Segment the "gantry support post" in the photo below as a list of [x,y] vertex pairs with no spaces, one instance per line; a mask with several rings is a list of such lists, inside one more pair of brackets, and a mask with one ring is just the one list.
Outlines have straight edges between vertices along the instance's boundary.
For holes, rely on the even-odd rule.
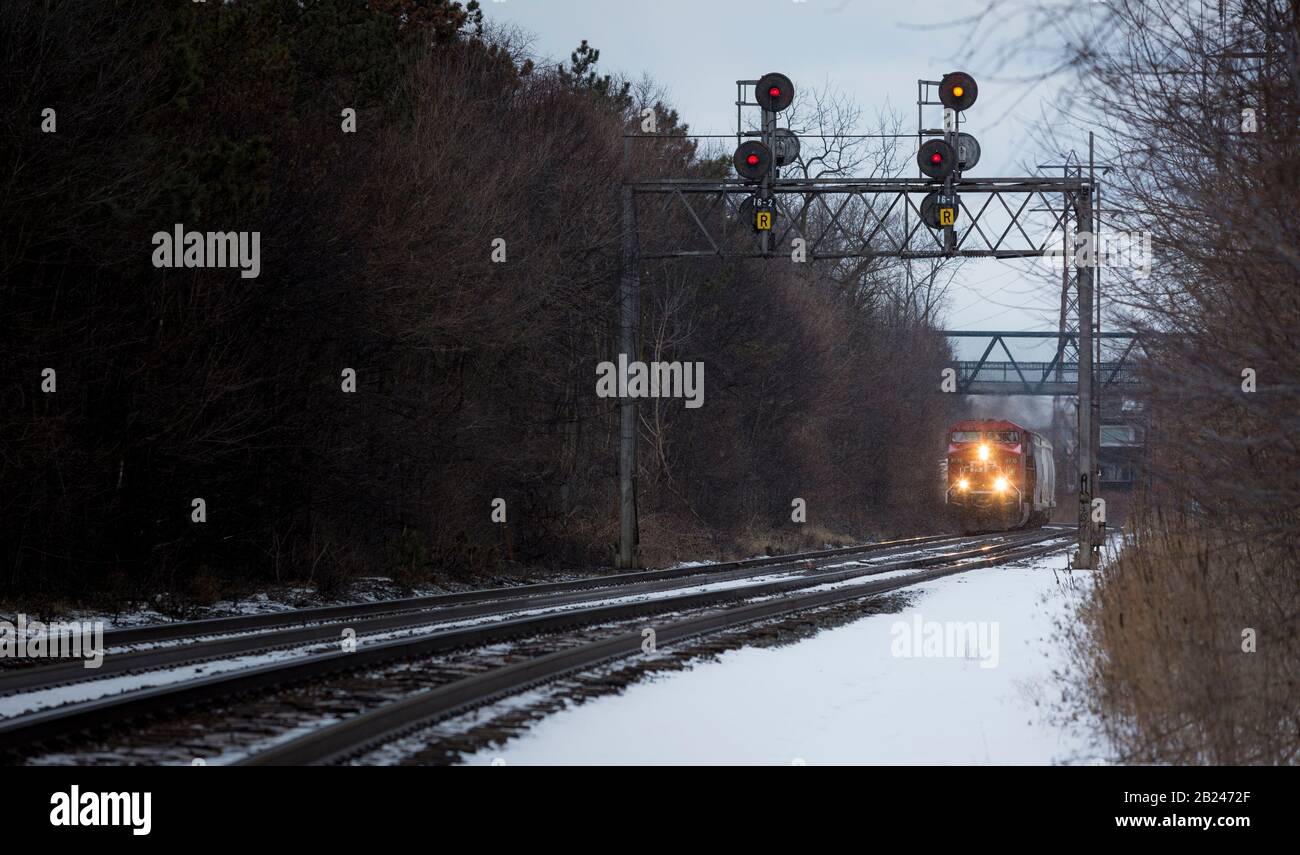
[[[1078,475],[1079,481],[1078,550],[1072,565],[1076,569],[1091,569],[1094,565],[1094,543],[1092,518],[1092,503],[1097,475],[1093,401],[1095,376],[1093,366],[1093,274],[1095,261],[1095,245],[1086,246],[1081,254],[1076,253],[1076,277],[1078,296],[1079,335],[1078,344]],[[1076,215],[1076,229],[1090,230],[1092,223],[1091,188],[1084,188],[1075,195]],[[1089,231],[1085,236],[1089,242],[1095,238]]]
[[[639,562],[637,551],[636,466],[636,432],[637,410],[635,398],[625,395],[619,399],[620,416],[619,435],[619,539],[616,568],[625,570],[637,567]],[[622,237],[619,288],[620,321],[619,326],[619,352],[622,356],[621,365],[630,365],[637,357],[636,341],[639,323],[640,292],[638,246],[633,186],[626,184],[622,187],[621,204]]]

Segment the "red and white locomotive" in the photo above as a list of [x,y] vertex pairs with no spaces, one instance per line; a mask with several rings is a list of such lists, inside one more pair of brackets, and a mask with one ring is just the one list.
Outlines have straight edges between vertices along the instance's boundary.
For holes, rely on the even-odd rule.
[[1055,506],[1055,472],[1052,446],[1045,438],[1013,422],[1002,420],[966,420],[952,425],[947,433],[946,480],[946,504],[953,521],[965,531],[989,531],[1041,526],[1048,521]]

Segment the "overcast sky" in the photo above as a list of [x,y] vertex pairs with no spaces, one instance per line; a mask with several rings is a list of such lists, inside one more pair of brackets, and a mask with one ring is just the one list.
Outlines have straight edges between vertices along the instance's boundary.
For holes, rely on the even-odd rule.
[[[972,51],[966,27],[944,25],[980,12],[987,0],[598,0],[487,0],[482,4],[488,20],[515,25],[530,35],[534,55],[567,63],[568,55],[584,38],[601,51],[601,69],[637,79],[647,74],[660,84],[694,133],[735,133],[735,80],[755,78],[768,71],[783,71],[799,88],[829,84],[853,96],[868,117],[890,106],[905,117],[905,131],[915,127],[916,81],[960,68],[974,74],[981,85],[978,103],[966,113],[965,129],[981,140],[982,159],[973,176],[1020,175],[1025,165],[1059,162],[1059,153],[1038,150],[1031,141],[1030,126],[1041,120],[1049,87],[1019,82],[1031,67],[991,68],[979,57],[1010,30],[1002,24],[988,29],[983,50]],[[1037,277],[1026,278],[1029,263],[978,260],[966,262],[950,293],[946,324],[949,328],[1033,330],[1055,329],[1060,293]]]

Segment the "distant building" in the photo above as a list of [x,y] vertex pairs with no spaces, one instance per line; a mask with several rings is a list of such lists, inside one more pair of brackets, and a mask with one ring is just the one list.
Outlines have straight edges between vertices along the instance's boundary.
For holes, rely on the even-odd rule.
[[1140,404],[1134,400],[1121,398],[1112,403],[1103,397],[1103,406],[1099,454],[1100,482],[1104,485],[1126,489],[1141,479],[1141,462],[1145,440],[1145,415]]

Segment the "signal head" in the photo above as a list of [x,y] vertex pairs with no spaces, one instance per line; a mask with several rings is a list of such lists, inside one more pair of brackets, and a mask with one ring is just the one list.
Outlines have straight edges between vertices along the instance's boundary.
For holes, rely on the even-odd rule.
[[754,140],[743,142],[737,149],[733,156],[733,164],[739,176],[747,181],[758,181],[770,172],[773,160],[771,151],[764,143]]
[[[955,194],[945,197],[940,190],[928,194],[924,197],[920,205],[919,210],[922,220],[929,228],[937,230],[943,228],[955,226],[959,202]],[[945,211],[949,214],[945,218]]]
[[920,147],[917,157],[918,166],[923,174],[932,179],[941,180],[953,172],[956,167],[956,154],[951,146],[942,139],[935,138],[927,141]]
[[777,128],[772,139],[776,164],[779,167],[787,166],[798,159],[801,147],[799,138],[794,132],[784,128]]
[[794,86],[788,77],[782,74],[773,72],[763,75],[755,86],[755,96],[758,103],[763,109],[773,112],[779,112],[789,107],[794,97]]
[[972,169],[978,164],[981,153],[981,148],[977,139],[973,136],[964,132],[957,135],[956,143],[958,163],[957,168],[963,172]]
[[942,104],[946,107],[959,111],[964,111],[974,104],[978,95],[978,87],[973,77],[965,72],[952,72],[944,75],[939,87],[939,97]]

